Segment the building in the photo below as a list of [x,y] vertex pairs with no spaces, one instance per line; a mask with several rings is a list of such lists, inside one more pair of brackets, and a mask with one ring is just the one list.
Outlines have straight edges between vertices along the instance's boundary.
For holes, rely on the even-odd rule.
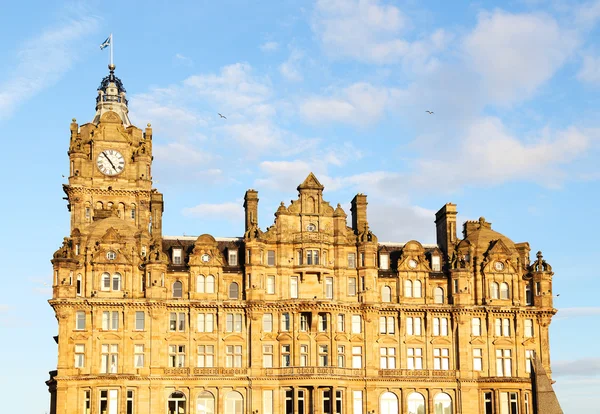
[[428,246],[413,240],[402,243],[382,243],[368,227],[367,196],[359,193],[352,201],[350,227],[346,211],[325,201],[323,187],[312,173],[298,187],[298,199],[276,209],[274,224],[262,231],[258,224],[258,191],[248,190],[245,195],[245,233],[241,237],[217,238],[210,235],[173,237],[162,235],[163,194],[152,188],[152,127],[142,130],[130,124],[125,91],[112,66],[98,89],[94,121],[81,125],[71,122],[69,149],[70,175],[64,188],[71,218],[70,233],[52,259],[54,277],[51,304],[58,321],[58,364],[47,382],[51,396],[51,414],[259,413],[263,414],[398,413],[425,414],[500,414],[561,413],[550,382],[549,325],[556,311],[552,304],[552,269],[539,252],[531,263],[529,243],[516,243],[494,230],[484,218],[464,223],[461,240],[457,235],[456,206],[448,203],[436,213],[437,244]]

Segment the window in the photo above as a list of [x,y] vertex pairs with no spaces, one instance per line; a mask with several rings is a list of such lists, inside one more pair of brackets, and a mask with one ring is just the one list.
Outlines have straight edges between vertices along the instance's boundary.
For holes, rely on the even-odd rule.
[[182,392],[176,391],[171,394],[168,399],[168,414],[186,414],[186,397]]
[[315,265],[319,264],[319,251],[317,250],[312,250],[308,249],[310,250],[306,250],[306,264],[309,265]]
[[84,399],[83,410],[83,414],[90,414],[91,412],[91,391],[89,390],[85,390],[84,393]]
[[85,345],[83,344],[76,344],[75,347],[74,352],[75,356],[74,365],[75,368],[83,368],[85,365]]
[[493,394],[492,392],[484,392],[484,414],[492,414],[494,413]]
[[281,316],[281,325],[280,330],[286,332],[290,330],[290,314],[288,313],[283,313]]
[[390,303],[391,301],[391,288],[388,286],[384,286],[383,285],[381,294],[382,302],[386,303]]
[[81,296],[82,294],[82,275],[80,274],[78,274],[76,278],[76,292],[77,296]]
[[413,297],[413,284],[411,280],[406,280],[404,284],[404,296],[407,297]]
[[185,345],[169,345],[168,348],[169,359],[168,366],[172,368],[175,367],[185,367]]
[[113,291],[117,291],[121,290],[121,276],[119,273],[115,273],[112,277],[112,289]]
[[198,275],[196,279],[196,291],[199,293],[205,293],[206,283],[206,279],[204,275]]
[[524,393],[524,404],[525,410],[524,414],[530,414],[530,412],[529,393]]
[[338,314],[337,317],[337,331],[340,332],[345,332],[345,315],[343,314]]
[[86,328],[86,315],[85,311],[77,311],[76,314],[76,325],[75,329],[78,330],[85,330]]
[[291,359],[290,348],[291,348],[289,344],[287,344],[281,346],[281,367],[287,367],[291,366]]
[[318,316],[318,331],[321,332],[327,332],[328,330],[328,314],[326,313],[319,313]]
[[504,414],[518,414],[518,393],[514,392],[500,392],[500,412]]
[[381,270],[388,270],[389,268],[389,255],[387,254],[380,253],[379,257],[380,267]]
[[300,331],[305,332],[309,330],[310,330],[310,318],[311,314],[308,312],[302,312],[300,315]]
[[238,368],[242,367],[242,345],[226,345],[226,367],[230,368],[235,367],[233,368]]
[[135,368],[143,368],[144,366],[144,345],[142,344],[134,344],[134,364],[133,364]]
[[117,414],[118,410],[118,389],[111,389],[109,390],[100,390],[100,396],[99,400],[100,404],[100,414]]
[[482,371],[482,359],[483,361],[482,353],[482,349],[478,348],[474,348],[473,351],[473,370],[476,371]]
[[171,312],[170,315],[169,326],[169,330],[172,331],[178,331],[182,332],[185,331],[185,318],[186,314],[182,312],[177,313],[175,312]]
[[499,287],[498,283],[494,282],[493,281],[490,285],[490,295],[492,299],[498,299],[499,297]]
[[176,248],[172,250],[172,260],[174,265],[181,265],[182,263],[182,249]]
[[352,333],[354,334],[358,334],[362,332],[362,320],[361,315],[352,315]]
[[414,335],[418,336],[421,335],[421,318],[419,317],[407,317],[406,332],[407,335]]
[[353,409],[352,414],[363,414],[363,404],[362,391],[358,390],[354,390],[352,391],[353,399]]
[[512,368],[511,349],[497,349],[496,352],[496,375],[499,376],[510,377],[512,374]]
[[108,251],[106,255],[106,258],[111,261],[116,259],[116,253],[113,251]]
[[111,278],[109,273],[103,273],[101,277],[101,290],[104,291],[109,291],[111,286]]
[[270,250],[268,251],[267,252],[267,265],[270,266],[275,266],[275,251],[271,250]]
[[437,318],[433,318],[433,336],[447,336],[448,334],[448,318],[439,318],[435,317]]
[[337,366],[341,368],[344,368],[346,364],[345,363],[345,346],[343,345],[338,345],[337,348]]
[[264,414],[273,414],[273,390],[263,390],[262,395],[262,405],[263,409],[262,412]]
[[348,268],[356,268],[356,257],[355,253],[348,253],[347,260],[348,264]]
[[418,298],[420,298],[422,295],[422,288],[421,290],[422,285],[421,281],[417,280],[415,280],[413,284],[413,297]]
[[325,280],[325,297],[328,299],[333,299],[333,278],[331,277],[326,277]]
[[120,316],[118,311],[103,311],[102,314],[102,329],[105,330],[118,330],[119,328],[119,316]]
[[500,299],[509,299],[509,287],[508,283],[504,282],[500,284]]
[[434,398],[434,414],[452,414],[452,402],[451,398],[448,394],[444,393],[438,393]]
[[145,312],[141,311],[136,311],[135,314],[135,330],[138,330],[143,331],[145,328]]
[[432,271],[436,272],[440,272],[441,270],[441,263],[440,256],[436,255],[432,255],[431,260],[432,258]]
[[271,275],[267,276],[267,284],[266,293],[269,294],[275,294],[275,277],[274,275]]
[[239,287],[238,283],[234,282],[232,282],[229,286],[229,299],[239,299]]
[[303,344],[301,345],[300,346],[300,366],[308,366],[309,364],[309,349],[308,345]]
[[360,266],[363,267],[365,266],[365,254],[361,252],[360,255]]
[[459,293],[459,283],[458,279],[454,279],[453,282],[453,293]]
[[273,315],[270,313],[266,313],[268,314],[263,314],[263,332],[272,332],[273,328]]
[[525,319],[524,322],[524,337],[526,338],[530,338],[534,336],[533,329],[533,319]]
[[379,319],[379,326],[380,334],[394,334],[395,332],[395,318],[392,316],[381,316]]
[[242,314],[227,313],[226,318],[226,332],[242,332]]
[[449,348],[434,348],[433,352],[434,360],[434,370],[449,370]]
[[130,215],[131,219],[134,219],[135,221],[136,215],[136,210],[134,205],[131,206]]
[[101,344],[101,366],[100,373],[116,373],[118,364],[118,344]]
[[481,319],[479,318],[472,318],[472,336],[481,336]]
[[531,287],[528,283],[525,287],[525,293],[526,305],[532,305],[533,303],[533,297]]
[[511,336],[510,325],[510,319],[508,318],[496,318],[495,323],[495,336],[499,337],[500,336],[510,337]]
[[423,369],[422,360],[422,348],[407,348],[407,369]]
[[534,355],[535,355],[533,350],[525,350],[525,372],[527,373],[531,373],[534,362]]
[[348,295],[351,296],[355,296],[357,293],[357,288],[356,279],[355,277],[351,277],[349,278],[348,279]]
[[322,403],[323,413],[332,413],[332,407],[331,400],[332,398],[330,389],[325,389],[324,391],[323,389],[322,399]]
[[392,347],[380,347],[380,369],[396,369],[396,348]]
[[434,303],[439,304],[443,304],[444,302],[444,290],[440,287],[435,287],[434,290],[433,295],[434,293]]
[[197,367],[205,367],[207,368],[214,367],[214,345],[199,345],[197,352]]
[[408,413],[425,413],[425,401],[423,395],[417,392],[413,392],[407,397]]
[[320,367],[328,366],[328,345],[318,345],[318,361]]
[[228,265],[231,266],[237,266],[238,264],[238,250],[228,249]]
[[198,332],[213,332],[214,330],[214,314],[208,313],[199,313],[197,316],[197,328]]
[[296,276],[292,276],[290,279],[290,298],[298,298],[298,277]]
[[362,368],[362,347],[360,346],[353,346],[352,349],[352,368]]
[[181,281],[177,281],[173,283],[172,290],[172,297],[175,298],[182,298],[183,294],[182,293],[183,286]]
[[263,345],[263,367],[266,368],[272,368],[273,366],[273,345]]
[[302,250],[297,250],[297,253],[296,251],[298,265],[303,265],[303,255]]
[[[380,405],[380,414],[398,414],[398,397],[394,393],[387,391],[381,395],[379,403]],[[410,414],[414,414],[418,411],[409,411]],[[425,413],[424,412],[418,412],[418,414]],[[360,411],[362,414],[362,406]]]

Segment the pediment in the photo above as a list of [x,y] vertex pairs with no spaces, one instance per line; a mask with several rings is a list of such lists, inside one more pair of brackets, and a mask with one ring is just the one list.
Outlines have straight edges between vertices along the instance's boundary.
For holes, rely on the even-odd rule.
[[486,343],[486,341],[481,338],[483,337],[478,336],[476,337],[472,337],[473,339],[468,343],[473,344],[481,345]]
[[296,339],[302,341],[310,341],[311,337],[307,334],[303,332],[302,332],[297,335]]
[[240,341],[244,342],[246,340],[242,336],[237,333],[233,333],[223,337],[223,341],[235,342],[239,342]]
[[282,341],[292,340],[293,338],[290,334],[286,332],[287,333],[281,333],[277,336],[277,340]]
[[422,345],[426,343],[425,342],[422,338],[423,337],[413,336],[404,341],[404,343],[409,344],[418,344]]
[[120,243],[121,241],[121,237],[118,231],[118,230],[113,227],[109,227],[106,231],[104,235],[102,236],[101,241],[108,244],[113,243]]
[[530,345],[535,344],[535,339],[533,337],[529,337],[531,338],[528,338],[524,341],[521,343],[524,345]]
[[323,190],[324,188],[313,173],[311,172],[310,172],[306,179],[303,181],[304,182],[297,187],[298,191],[305,189],[312,189]]
[[329,335],[326,333],[318,333],[315,338],[315,341],[326,341],[330,340],[330,335]]
[[101,337],[102,340],[120,340],[122,339],[121,336],[114,333],[104,333]]
[[106,111],[100,118],[100,122],[103,123],[122,124],[122,120],[121,118],[116,112],[112,111]]
[[145,339],[145,336],[141,333],[137,333],[131,336],[130,335],[130,339],[135,341],[137,340],[141,340]]
[[364,337],[360,335],[352,335],[350,339],[350,342],[362,342],[364,341]]
[[376,342],[382,344],[397,344],[398,342],[398,341],[389,336],[385,336],[378,338]]
[[79,332],[81,333],[77,333],[69,338],[71,343],[75,341],[83,341],[87,340],[90,336],[89,334],[83,333]]
[[488,249],[488,255],[504,255],[509,256],[512,254],[510,250],[502,240],[503,239],[497,239],[497,240],[493,242],[492,246]]
[[503,337],[497,337],[492,343],[495,345],[507,346],[514,345],[514,343],[512,339],[510,339]]
[[336,334],[334,338],[337,341],[349,341],[349,336],[343,333],[339,333],[341,334]]
[[263,333],[261,337],[261,340],[264,341],[272,341],[276,340],[276,336],[274,333],[270,332],[266,333]]
[[186,336],[182,334],[176,333],[177,334],[167,335],[169,336],[165,337],[165,340],[170,341],[187,341],[187,337]]
[[432,339],[430,343],[432,344],[441,345],[448,345],[452,343],[448,337],[434,337],[436,338]]
[[216,340],[216,336],[214,335],[202,334],[195,338],[196,341],[203,341],[201,342],[208,341],[212,341]]

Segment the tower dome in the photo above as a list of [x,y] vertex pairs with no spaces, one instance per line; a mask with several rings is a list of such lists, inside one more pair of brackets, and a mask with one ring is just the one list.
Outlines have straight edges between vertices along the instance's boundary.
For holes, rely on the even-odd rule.
[[106,112],[111,111],[117,113],[120,117],[125,127],[127,127],[131,125],[128,115],[128,102],[126,98],[126,91],[121,80],[113,74],[116,67],[114,64],[108,64],[109,75],[103,78],[99,87],[98,88],[98,95],[96,99],[96,113],[92,122],[96,125],[100,122],[101,116]]

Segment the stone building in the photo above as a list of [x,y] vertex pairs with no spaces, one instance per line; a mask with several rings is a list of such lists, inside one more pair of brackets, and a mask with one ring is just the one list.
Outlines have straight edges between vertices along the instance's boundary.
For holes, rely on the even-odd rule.
[[484,218],[464,223],[462,239],[457,236],[456,206],[448,203],[436,213],[437,244],[429,245],[415,241],[382,243],[368,226],[367,195],[357,194],[351,202],[351,219],[338,203],[334,208],[324,197],[323,187],[312,173],[298,186],[298,199],[277,208],[274,224],[262,231],[258,224],[258,191],[248,190],[245,195],[245,232],[241,237],[221,238],[210,235],[170,237],[162,234],[163,195],[152,187],[152,127],[142,130],[130,124],[124,87],[110,66],[110,74],[102,80],[96,101],[96,114],[91,123],[71,123],[69,149],[70,175],[64,189],[71,217],[70,232],[53,258],[53,297],[50,302],[58,321],[58,364],[47,382],[51,396],[51,414],[152,414],[163,413],[342,414],[401,413],[422,414],[561,413],[550,382],[549,327],[553,314],[552,269],[539,252],[531,263],[529,243],[515,243],[495,230]]

